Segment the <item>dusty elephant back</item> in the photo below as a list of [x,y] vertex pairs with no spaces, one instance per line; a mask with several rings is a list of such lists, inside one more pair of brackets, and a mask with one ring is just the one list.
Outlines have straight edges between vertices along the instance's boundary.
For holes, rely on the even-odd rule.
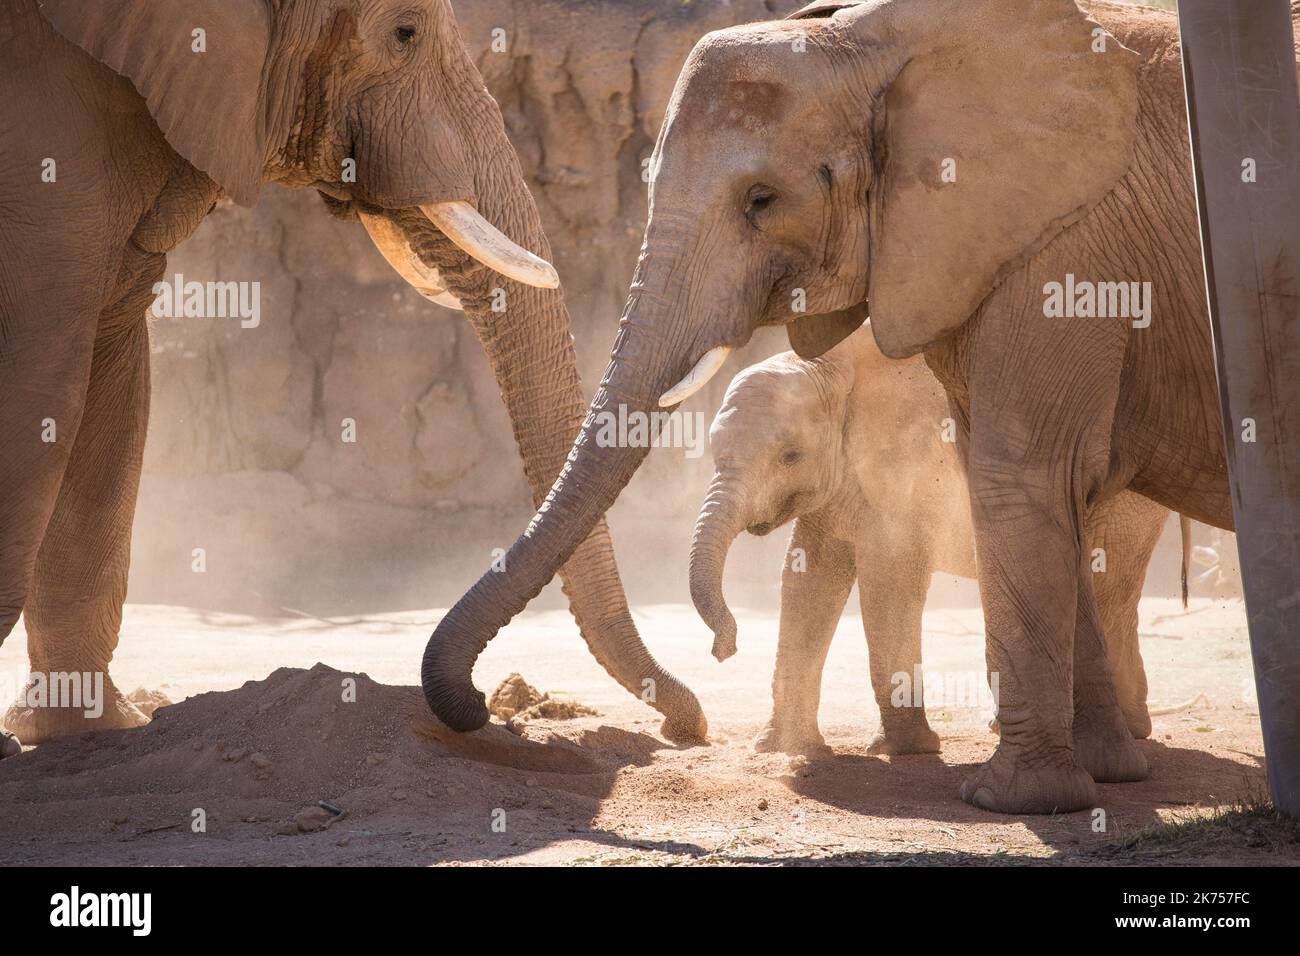
[[847,399],[844,429],[848,486],[857,490],[862,500],[858,535],[881,535],[893,527],[924,536],[936,569],[964,576],[974,576],[973,543],[966,482],[956,443],[957,433],[943,388],[920,356],[897,360],[882,355],[867,326],[828,353],[829,360],[842,362],[852,369],[852,387]]

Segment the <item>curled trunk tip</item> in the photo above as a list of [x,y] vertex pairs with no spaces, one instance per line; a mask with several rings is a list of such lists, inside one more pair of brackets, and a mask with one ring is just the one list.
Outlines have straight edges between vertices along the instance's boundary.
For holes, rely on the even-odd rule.
[[737,650],[736,636],[737,632],[735,621],[730,612],[726,611],[729,623],[720,630],[716,630],[711,652],[717,661],[722,662],[735,654]]
[[485,697],[465,675],[472,673],[473,659],[465,661],[461,649],[465,643],[452,638],[454,626],[445,616],[431,636],[424,653],[421,668],[421,685],[427,703],[434,715],[452,730],[458,732],[471,732],[486,725],[490,717]]

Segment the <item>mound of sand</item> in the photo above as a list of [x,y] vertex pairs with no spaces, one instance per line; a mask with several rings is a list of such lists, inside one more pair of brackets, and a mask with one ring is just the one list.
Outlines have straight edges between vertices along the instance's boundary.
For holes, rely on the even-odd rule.
[[[537,726],[509,731],[496,722],[471,735],[454,734],[430,715],[418,688],[389,686],[319,664],[308,670],[284,668],[232,691],[200,694],[181,703],[158,708],[150,725],[132,730],[95,733],[53,741],[4,763],[0,779],[0,825],[9,844],[5,862],[41,862],[52,840],[92,845],[167,835],[193,849],[191,862],[242,863],[250,838],[263,844],[253,857],[282,861],[303,833],[332,830],[309,838],[351,843],[341,830],[401,837],[414,851],[421,840],[444,856],[449,847],[480,844],[494,837],[507,844],[525,805],[538,803],[536,788],[545,783],[554,789],[541,801],[549,816],[578,823],[591,820],[593,797],[607,787],[598,781],[622,762],[617,752],[590,747]],[[540,694],[524,711],[540,713],[548,698]]]

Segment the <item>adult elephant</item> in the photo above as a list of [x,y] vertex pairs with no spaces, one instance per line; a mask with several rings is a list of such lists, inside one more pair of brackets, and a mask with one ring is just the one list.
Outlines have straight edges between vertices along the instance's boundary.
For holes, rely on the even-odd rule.
[[597,415],[628,405],[628,413],[676,405],[701,385],[758,325],[786,324],[796,352],[816,356],[869,317],[881,351],[894,359],[921,353],[946,390],[966,451],[990,669],[999,673],[1001,737],[994,756],[962,784],[962,798],[992,811],[1046,813],[1094,806],[1095,781],[1140,780],[1148,770],[1117,705],[1083,543],[1086,512],[1127,488],[1205,524],[1232,527],[1191,177],[1175,20],[1167,13],[1100,2],[1083,11],[1071,0],[873,0],[808,6],[791,19],[710,33],[697,45],[681,72],[656,148],[650,214],[638,268],[607,372],[564,471],[508,559],[508,574],[484,576],[440,624],[423,657],[422,684],[432,709],[455,728],[478,727],[486,715],[469,678],[473,660],[497,627],[525,605],[611,505],[646,454],[645,448],[599,447]]
[[[494,368],[537,503],[556,476],[581,422],[584,401],[559,282],[547,261],[548,245],[496,105],[467,55],[446,0],[17,0],[0,9],[0,90],[0,171],[0,380],[4,386],[0,441],[0,641],[25,614],[32,678],[4,722],[29,743],[80,730],[134,725],[144,719],[107,678],[125,595],[131,529],[148,414],[148,339],[145,314],[169,251],[190,235],[222,195],[252,206],[264,181],[317,189],[338,216],[361,220],[388,261],[427,298],[465,310]],[[646,652],[628,612],[607,529],[595,522],[564,570],[571,607],[594,655],[618,681],[664,713],[669,737],[700,740],[707,728],[696,698]],[[107,705],[99,720],[49,699],[33,708],[29,688],[53,674],[103,675]]]

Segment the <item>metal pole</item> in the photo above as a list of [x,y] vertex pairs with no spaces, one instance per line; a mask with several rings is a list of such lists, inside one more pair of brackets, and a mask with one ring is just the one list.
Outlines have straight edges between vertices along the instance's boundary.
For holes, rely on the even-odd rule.
[[1292,27],[1288,0],[1179,0],[1178,9],[1187,109],[1226,452],[1269,784],[1276,808],[1289,816],[1300,817],[1300,113]]

